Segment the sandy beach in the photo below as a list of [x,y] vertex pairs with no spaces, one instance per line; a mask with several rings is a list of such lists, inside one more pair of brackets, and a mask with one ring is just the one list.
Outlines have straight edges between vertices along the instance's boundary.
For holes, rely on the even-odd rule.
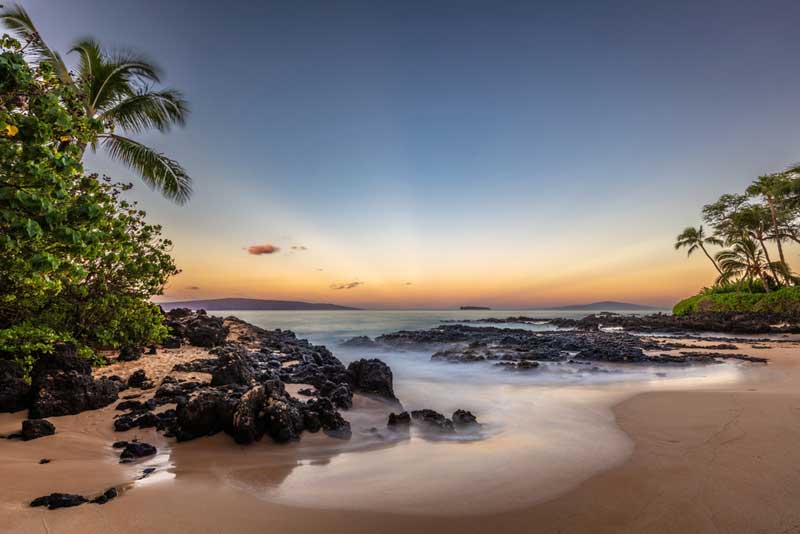
[[[476,514],[413,513],[282,505],[248,490],[248,486],[278,487],[301,462],[331,462],[330,440],[321,434],[305,437],[298,448],[262,443],[252,446],[235,446],[225,434],[173,446],[151,429],[133,431],[137,437],[156,445],[161,452],[155,459],[120,465],[110,443],[121,437],[110,429],[115,407],[52,419],[59,433],[31,442],[0,440],[0,478],[10,482],[0,494],[0,520],[6,532],[92,533],[146,531],[227,532],[263,532],[265,528],[287,532],[464,532],[530,532],[533,525],[537,532],[800,532],[800,511],[795,505],[800,495],[800,453],[794,445],[800,436],[800,347],[794,343],[768,343],[764,349],[748,349],[748,353],[770,358],[769,366],[749,366],[736,382],[706,386],[695,382],[690,386],[635,394],[613,406],[614,421],[633,443],[623,460],[539,503],[535,490],[527,498],[531,505],[509,505],[501,484],[486,489]],[[122,496],[103,506],[90,505],[51,511],[26,506],[33,497],[56,491],[97,494],[110,485],[122,488]],[[150,376],[161,377],[176,363],[197,358],[203,351],[186,347],[142,360]],[[383,419],[387,409],[367,399],[356,399],[359,417]],[[24,413],[0,416],[0,434],[18,429]],[[115,364],[97,371],[105,375],[122,374],[143,366],[141,362]],[[496,472],[498,483],[519,484],[513,473]],[[159,468],[153,476],[136,482],[146,465]],[[369,490],[371,480],[351,481]],[[404,465],[384,465],[383,470],[402,470]],[[319,454],[297,454],[314,446]],[[523,480],[533,489],[537,480]],[[40,466],[43,457],[53,461]],[[399,495],[410,489],[397,487]],[[383,475],[376,467],[376,481]],[[443,510],[453,503],[440,503]],[[520,466],[520,478],[527,472]]]

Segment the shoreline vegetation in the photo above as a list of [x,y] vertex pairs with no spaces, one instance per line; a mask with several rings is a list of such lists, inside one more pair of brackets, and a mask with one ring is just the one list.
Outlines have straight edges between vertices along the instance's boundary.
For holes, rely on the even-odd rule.
[[[681,301],[672,309],[675,316],[699,313],[735,312],[781,316],[793,319],[800,317],[800,278],[795,274],[786,258],[784,247],[788,244],[800,244],[800,166],[795,165],[784,171],[760,176],[751,183],[743,193],[724,194],[716,202],[703,206],[703,226],[685,228],[677,237],[674,246],[676,250],[685,248],[689,257],[696,252],[701,252],[713,266],[718,276],[712,286],[701,290],[699,294]],[[712,247],[722,249],[713,253]]]

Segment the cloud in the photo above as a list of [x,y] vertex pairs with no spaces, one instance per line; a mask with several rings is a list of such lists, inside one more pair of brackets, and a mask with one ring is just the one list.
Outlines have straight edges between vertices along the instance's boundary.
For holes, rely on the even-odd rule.
[[279,251],[280,248],[271,244],[264,244],[262,245],[254,245],[247,248],[248,254],[255,255],[272,254]]
[[184,289],[191,290],[198,290],[201,288],[198,286],[189,286]]
[[300,251],[305,251],[309,249],[305,246],[300,245],[296,245],[291,247],[291,250]]
[[408,286],[413,285],[413,283],[409,281],[405,282],[404,281],[403,285]]
[[363,282],[356,281],[352,282],[339,284],[332,284],[329,288],[336,290],[344,290],[353,289],[360,286],[364,284]]

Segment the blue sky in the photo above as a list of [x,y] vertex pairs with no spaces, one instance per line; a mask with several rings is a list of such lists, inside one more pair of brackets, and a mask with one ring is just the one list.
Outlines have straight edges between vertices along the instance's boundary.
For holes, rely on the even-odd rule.
[[[109,45],[136,48],[157,59],[167,73],[166,83],[185,92],[193,111],[187,127],[167,135],[151,134],[143,139],[181,161],[194,178],[196,192],[189,206],[177,207],[139,186],[136,196],[176,243],[175,255],[184,272],[167,289],[168,298],[243,296],[321,300],[384,307],[440,307],[470,302],[515,306],[612,299],[668,304],[714,280],[710,265],[672,251],[672,239],[685,226],[698,223],[700,207],[723,193],[742,189],[750,179],[800,160],[797,90],[800,74],[799,3],[786,1],[744,2],[227,2],[30,1],[23,2],[51,46],[65,51],[75,38],[91,34]],[[97,156],[89,166],[125,180],[135,180],[131,173]],[[282,249],[274,254],[253,256],[244,249],[267,242]],[[349,290],[331,288],[360,281]]]

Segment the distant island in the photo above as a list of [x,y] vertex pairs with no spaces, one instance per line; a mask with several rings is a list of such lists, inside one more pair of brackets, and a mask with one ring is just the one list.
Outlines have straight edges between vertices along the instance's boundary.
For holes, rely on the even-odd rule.
[[460,310],[491,310],[491,308],[490,307],[478,306],[462,306],[461,305]]
[[623,302],[611,301],[602,301],[586,304],[580,304],[561,306],[557,307],[543,308],[549,310],[565,310],[598,311],[608,310],[623,311],[639,311],[654,310],[659,309],[656,307]]
[[356,310],[360,308],[349,307],[326,303],[316,303],[297,301],[269,300],[243,298],[222,298],[218,299],[182,301],[158,303],[165,311],[176,308],[203,309],[208,311],[225,310],[245,310],[249,311],[286,310]]

